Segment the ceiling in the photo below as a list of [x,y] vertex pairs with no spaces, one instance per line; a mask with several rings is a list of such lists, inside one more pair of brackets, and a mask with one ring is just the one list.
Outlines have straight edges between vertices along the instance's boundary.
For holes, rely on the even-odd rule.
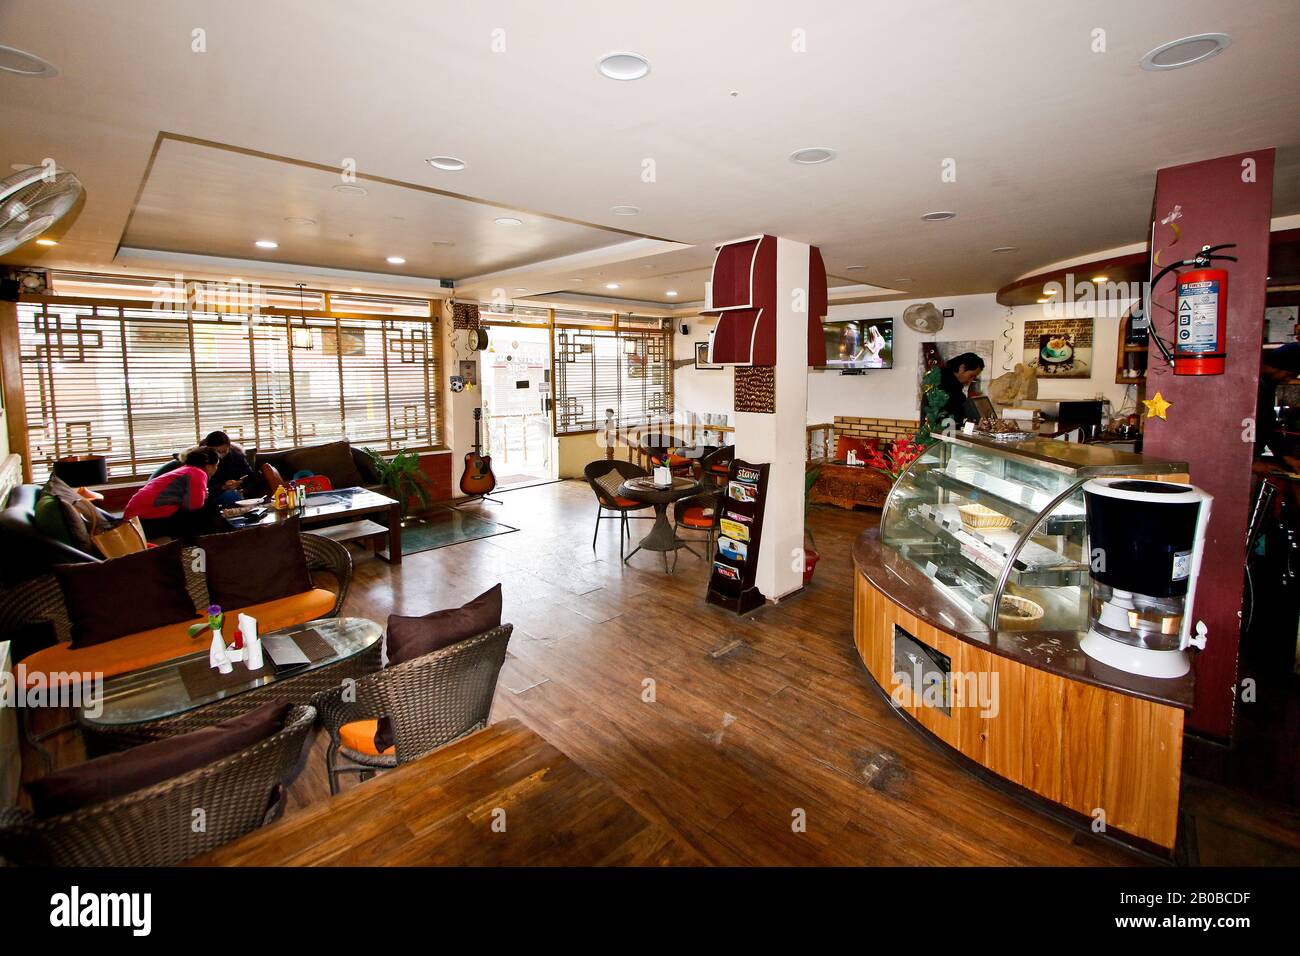
[[[499,290],[510,297],[560,293],[671,305],[701,299],[714,243],[767,231],[821,246],[834,285],[865,284],[926,296],[992,291],[1044,265],[1143,240],[1157,168],[1255,148],[1278,146],[1274,215],[1300,213],[1300,56],[1300,9],[1293,0],[1046,3],[1029,0],[889,4],[658,0],[653,6],[570,0],[559,17],[549,4],[399,1],[368,8],[343,0],[135,1],[126,7],[61,0],[11,0],[0,7],[0,43],[40,54],[61,70],[46,80],[0,73],[1,168],[51,157],[83,178],[88,198],[74,221],[59,224],[55,248],[23,247],[5,261],[82,269],[234,269],[294,282],[305,265],[364,275],[367,288],[421,292],[450,277],[466,290]],[[1151,73],[1136,66],[1143,53],[1167,40],[1201,32],[1226,32],[1234,42],[1223,54],[1188,69]],[[601,54],[630,48],[648,57],[652,72],[636,82],[612,82],[595,71]],[[349,199],[328,188],[351,162],[369,194]],[[833,163],[799,167],[786,157],[807,145],[835,148]],[[444,153],[466,160],[462,172],[434,170],[424,159]],[[501,208],[518,211],[526,227],[495,227]],[[953,221],[927,224],[919,217],[936,209],[957,211]],[[945,159],[955,159],[956,182],[940,179]],[[1106,30],[1106,52],[1093,52],[1095,28]],[[279,249],[255,250],[257,238],[275,238]],[[624,203],[640,207],[639,216],[613,214]]]

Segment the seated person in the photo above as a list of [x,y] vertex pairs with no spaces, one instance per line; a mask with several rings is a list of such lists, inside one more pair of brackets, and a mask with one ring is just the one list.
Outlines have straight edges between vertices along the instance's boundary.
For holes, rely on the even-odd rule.
[[258,496],[254,488],[257,483],[257,477],[242,448],[232,443],[228,435],[222,431],[213,431],[204,438],[200,444],[213,450],[219,458],[217,469],[210,481],[208,488],[209,494],[222,506],[230,506],[240,499]]
[[213,508],[207,508],[209,482],[217,470],[219,459],[216,452],[205,446],[197,446],[184,454],[178,467],[152,478],[131,497],[123,513],[124,518],[138,517],[148,539],[165,536],[191,543],[198,536],[232,529]]

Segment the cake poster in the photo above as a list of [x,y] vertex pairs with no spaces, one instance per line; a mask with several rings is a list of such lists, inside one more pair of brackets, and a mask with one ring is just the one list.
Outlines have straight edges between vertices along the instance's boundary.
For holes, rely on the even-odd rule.
[[737,480],[729,481],[728,488],[728,497],[738,502],[749,503],[756,501],[757,493],[755,485],[741,482]]
[[1090,378],[1092,373],[1093,353],[1093,318],[1080,319],[1027,320],[1024,326],[1023,347],[1023,363],[1035,370],[1039,378]]

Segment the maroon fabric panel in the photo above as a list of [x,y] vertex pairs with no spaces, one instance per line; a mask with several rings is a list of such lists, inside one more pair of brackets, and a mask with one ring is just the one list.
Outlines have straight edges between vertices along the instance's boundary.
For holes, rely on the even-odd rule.
[[[1208,628],[1208,648],[1196,655],[1196,704],[1188,719],[1187,728],[1225,739],[1232,733],[1238,675],[1239,619],[1244,587],[1245,541],[1250,499],[1253,444],[1243,440],[1244,421],[1255,416],[1261,354],[1275,153],[1271,148],[1158,170],[1153,213],[1155,225],[1154,248],[1161,256],[1153,271],[1175,261],[1192,257],[1202,246],[1233,242],[1238,246],[1225,253],[1238,256],[1238,261],[1212,264],[1229,272],[1226,374],[1210,376],[1174,376],[1152,343],[1146,392],[1149,399],[1158,391],[1172,404],[1165,421],[1155,418],[1145,420],[1144,454],[1189,462],[1191,482],[1214,496],[1204,559],[1196,593],[1194,620],[1203,620]],[[1166,341],[1173,342],[1174,276],[1165,277],[1153,296],[1154,327]],[[1180,236],[1159,221],[1181,206]],[[1253,181],[1243,181],[1246,160],[1253,160]]]
[[828,291],[826,271],[819,247],[810,246],[808,303],[808,354],[807,363],[810,367],[823,366],[826,362],[825,338],[822,325],[823,320],[828,313]]

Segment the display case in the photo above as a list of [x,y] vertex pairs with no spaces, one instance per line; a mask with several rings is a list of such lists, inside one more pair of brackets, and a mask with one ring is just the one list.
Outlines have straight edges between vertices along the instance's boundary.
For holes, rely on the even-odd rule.
[[993,630],[1081,631],[1087,629],[1090,601],[1089,553],[1082,486],[1088,479],[1109,474],[1187,480],[1185,463],[1156,460],[1102,446],[1033,438],[1010,442],[976,435],[941,435],[897,480],[882,510],[881,541],[933,579],[953,602]]

